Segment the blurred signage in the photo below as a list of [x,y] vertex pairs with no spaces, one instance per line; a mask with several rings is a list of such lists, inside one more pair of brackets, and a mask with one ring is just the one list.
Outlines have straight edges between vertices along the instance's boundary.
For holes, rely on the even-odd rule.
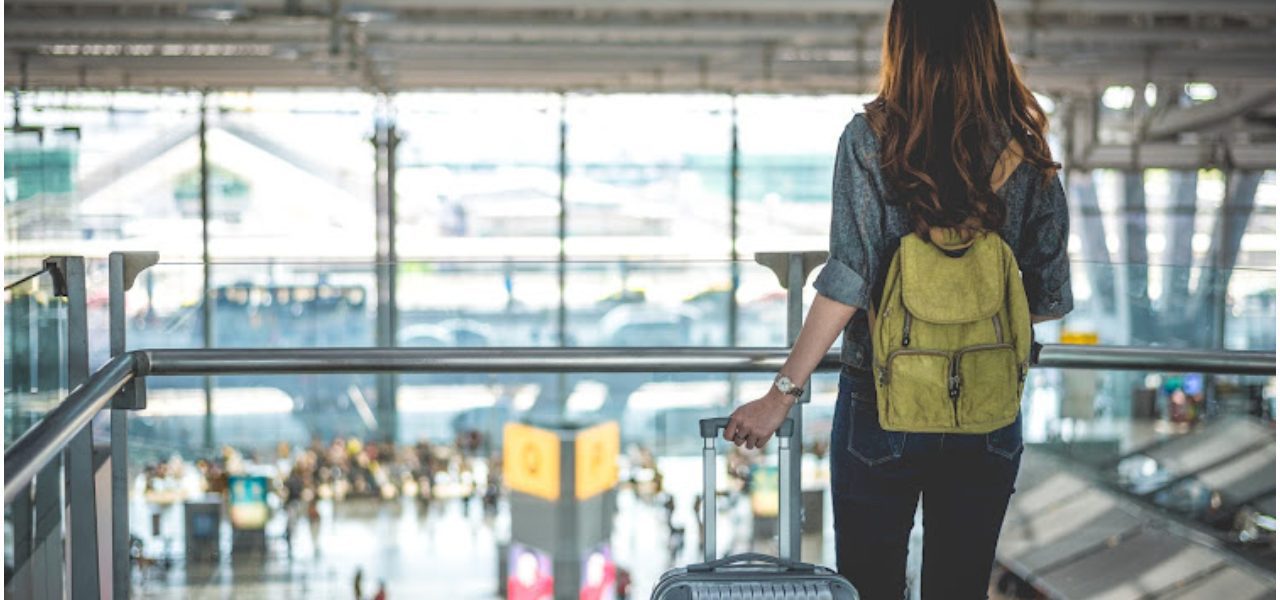
[[551,557],[545,552],[533,547],[517,543],[511,543],[508,561],[507,600],[553,600],[554,582]]
[[560,461],[560,439],[554,432],[518,423],[508,423],[504,429],[503,473],[507,485],[510,489],[553,501],[559,499]]
[[231,524],[237,529],[246,530],[259,530],[264,528],[268,518],[269,508],[267,502],[268,480],[265,476],[247,475],[236,475],[228,477],[229,509],[229,516]]
[[1085,345],[1097,345],[1099,340],[1097,332],[1071,331],[1063,330],[1060,335],[1060,343],[1064,344]]
[[583,559],[581,567],[581,578],[579,588],[579,600],[614,600],[618,597],[616,593],[617,581],[617,567],[608,544],[602,544],[587,554]]
[[580,500],[586,499],[612,488],[616,484],[618,477],[617,459],[620,451],[620,434],[617,422],[611,421],[580,431],[575,442],[575,497]]

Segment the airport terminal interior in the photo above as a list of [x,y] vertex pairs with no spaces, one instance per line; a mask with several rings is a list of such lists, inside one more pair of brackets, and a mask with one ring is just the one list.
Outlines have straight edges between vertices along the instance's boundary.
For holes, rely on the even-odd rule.
[[[847,122],[876,96],[888,0],[231,0],[6,0],[4,70],[4,283],[5,597],[10,598],[646,599],[664,571],[703,559],[702,449],[696,423],[763,395],[786,354],[826,256],[837,144]],[[1268,0],[997,0],[1014,61],[1049,119],[1049,142],[1071,213],[1070,266],[1075,309],[1064,319],[1035,325],[1044,360],[1026,376],[1021,467],[991,571],[992,599],[1273,598],[1276,592],[1276,4]],[[774,445],[753,452],[719,444],[714,526],[718,554],[778,551],[780,467]],[[801,559],[834,567],[830,458],[838,377],[830,364],[814,375],[797,440]],[[920,514],[907,563],[911,597],[919,598]]]

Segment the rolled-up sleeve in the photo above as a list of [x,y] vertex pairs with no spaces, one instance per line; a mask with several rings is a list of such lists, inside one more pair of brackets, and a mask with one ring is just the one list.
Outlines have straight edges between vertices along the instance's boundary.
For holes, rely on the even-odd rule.
[[867,169],[858,155],[859,150],[854,143],[855,120],[845,129],[838,146],[834,168],[831,219],[829,238],[829,258],[813,284],[817,293],[845,305],[866,309],[872,306],[872,297],[882,245],[882,209],[879,197],[873,185]]
[[1070,265],[1067,246],[1069,237],[1069,213],[1063,187],[1059,177],[1053,176],[1046,179],[1038,179],[1030,203],[1016,255],[1022,275],[1031,314],[1049,317],[1062,317],[1073,309],[1073,295],[1071,286]]

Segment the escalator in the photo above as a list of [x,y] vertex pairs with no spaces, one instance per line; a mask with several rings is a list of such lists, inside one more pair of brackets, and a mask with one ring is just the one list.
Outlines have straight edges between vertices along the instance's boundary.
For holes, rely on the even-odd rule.
[[1087,598],[1274,598],[1275,592],[1274,556],[1275,434],[1271,424],[1244,418],[1224,418],[1178,437],[1156,442],[1112,462],[1101,470],[1030,445],[1024,455],[1017,491],[1011,501],[997,552],[997,563],[1019,584],[1001,587],[1022,592],[1014,597]]

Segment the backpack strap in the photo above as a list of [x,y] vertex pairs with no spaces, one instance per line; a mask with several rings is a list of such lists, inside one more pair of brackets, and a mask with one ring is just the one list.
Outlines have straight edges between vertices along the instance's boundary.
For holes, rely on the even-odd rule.
[[[968,228],[944,228],[932,227],[929,231],[929,241],[945,253],[955,256],[961,255],[976,239],[972,232],[980,229],[980,225],[975,218],[971,217],[967,222]],[[999,156],[993,168],[990,181],[991,189],[996,192],[1003,186],[1012,175],[1023,160],[1022,148],[1015,139],[1011,139]]]
[[1023,151],[1016,139],[1010,139],[1008,144],[998,158],[991,174],[990,184],[993,191],[998,191],[1012,175],[1023,160]]

